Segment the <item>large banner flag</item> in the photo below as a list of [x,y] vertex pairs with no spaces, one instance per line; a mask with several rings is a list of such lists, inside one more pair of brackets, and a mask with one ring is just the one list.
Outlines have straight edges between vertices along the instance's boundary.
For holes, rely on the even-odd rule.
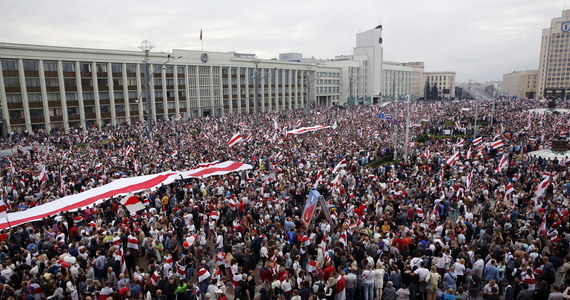
[[6,228],[40,220],[46,217],[51,217],[63,212],[74,211],[87,208],[101,203],[111,198],[132,194],[147,190],[151,190],[161,186],[170,184],[177,180],[189,178],[201,178],[218,175],[224,175],[233,172],[252,169],[251,165],[243,163],[230,161],[221,163],[206,167],[183,172],[171,171],[148,175],[128,178],[122,178],[101,186],[86,191],[81,193],[71,195],[22,211],[6,214],[9,220],[0,218],[0,229]]
[[320,196],[319,192],[316,190],[311,190],[307,199],[307,201],[302,215],[302,219],[306,227],[310,223],[314,213],[314,211],[318,202],[318,200]]
[[296,129],[291,130],[286,132],[287,135],[291,135],[290,134],[296,135],[319,130],[328,128],[332,127],[329,125],[315,125],[317,126],[307,127],[303,127]]
[[341,168],[346,167],[347,167],[347,164],[346,159],[343,159],[333,168],[332,173],[334,173],[338,172]]

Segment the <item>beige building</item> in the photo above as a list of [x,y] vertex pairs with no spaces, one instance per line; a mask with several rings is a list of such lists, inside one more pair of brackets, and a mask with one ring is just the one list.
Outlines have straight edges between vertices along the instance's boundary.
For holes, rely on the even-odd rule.
[[426,84],[429,85],[430,89],[434,86],[436,86],[438,91],[438,97],[447,98],[451,98],[455,97],[455,93],[456,81],[455,83],[456,72],[444,71],[442,72],[424,72],[423,77],[422,92],[424,92]]
[[537,84],[538,70],[528,70],[526,71],[517,71],[503,75],[503,83],[501,89],[501,95],[511,97],[534,99],[537,94]]
[[550,96],[555,97],[564,97],[570,94],[570,10],[564,10],[561,17],[555,18],[551,20],[550,27],[543,29],[541,43],[537,87],[539,96],[546,97]]
[[383,61],[383,76],[384,80],[383,85],[383,94],[385,99],[401,99],[407,95],[411,95],[418,98],[423,96],[423,91],[422,78],[424,67],[423,62],[411,62],[401,63],[399,62]]
[[229,53],[183,50],[174,49],[171,54],[149,52],[149,79],[145,81],[143,60],[144,53],[137,51],[110,50],[0,43],[0,91],[1,133],[59,129],[93,126],[115,125],[125,122],[143,122],[149,117],[146,107],[145,86],[147,86],[152,120],[169,120],[181,115],[187,118],[218,116],[229,113],[250,113],[260,111],[301,109],[309,106],[327,106],[346,103],[346,95],[341,100],[341,67],[294,62],[258,59],[252,54]]

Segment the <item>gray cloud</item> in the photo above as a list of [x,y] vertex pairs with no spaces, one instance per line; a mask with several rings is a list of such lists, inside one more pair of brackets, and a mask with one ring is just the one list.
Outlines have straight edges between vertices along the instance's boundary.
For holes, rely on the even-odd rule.
[[201,2],[177,0],[160,2],[126,0],[116,1],[109,0],[95,1],[65,0],[56,1],[4,0],[0,16],[0,25],[3,29],[2,41],[7,42],[97,48],[135,50],[142,40],[148,39],[156,46],[154,51],[169,51],[173,49],[201,49],[199,34],[203,28],[205,50],[214,51],[233,51],[254,53],[263,58],[272,58],[283,52],[301,52],[307,57],[330,58],[340,54],[350,54],[354,46],[356,33],[370,29],[383,22],[385,59],[395,61],[424,61],[428,71],[452,70],[457,72],[459,81],[475,80],[484,81],[501,79],[503,74],[514,70],[537,69],[542,28],[548,27],[552,18],[559,16],[564,7],[560,0],[483,0],[475,1],[441,0],[432,1],[414,0],[403,1],[369,0],[350,2],[337,0],[243,1],[214,0]]

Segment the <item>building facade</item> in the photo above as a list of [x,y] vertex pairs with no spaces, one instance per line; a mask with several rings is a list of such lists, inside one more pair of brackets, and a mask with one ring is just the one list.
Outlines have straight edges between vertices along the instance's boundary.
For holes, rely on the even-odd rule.
[[382,76],[383,58],[383,52],[382,25],[379,25],[375,28],[361,33],[357,33],[356,38],[356,46],[353,50],[353,55],[361,55],[367,58],[363,63],[363,73],[367,78],[363,93],[375,103],[380,102],[382,97],[383,80]]
[[455,82],[456,72],[445,71],[441,72],[423,72],[423,93],[427,85],[430,89],[436,86],[438,93],[438,97],[445,98],[454,98],[455,94],[456,80]]
[[504,96],[511,97],[534,99],[537,94],[537,81],[539,70],[528,70],[526,71],[517,71],[506,74],[503,75],[503,82],[500,93]]
[[[75,127],[114,125],[124,122],[143,122],[147,116],[145,102],[145,84],[142,52],[44,46],[0,43],[0,96],[2,133],[59,129]],[[219,116],[226,113],[253,113],[256,107],[261,111],[296,109],[319,105],[343,104],[340,94],[341,68],[327,65],[309,65],[302,63],[257,59],[251,54],[173,50],[171,54],[150,52],[149,61],[150,78],[148,82],[153,120],[167,120],[180,115],[190,118],[205,116]],[[257,83],[257,98],[255,93]]]
[[537,84],[538,88],[537,92],[540,97],[549,97],[562,98],[567,97],[570,93],[570,10],[564,10],[561,17],[553,18],[549,27],[542,30],[538,77]]
[[401,63],[397,62],[383,61],[383,88],[382,92],[384,100],[393,100],[402,99],[407,95],[411,95],[416,98],[423,97],[422,80],[424,66],[422,62]]

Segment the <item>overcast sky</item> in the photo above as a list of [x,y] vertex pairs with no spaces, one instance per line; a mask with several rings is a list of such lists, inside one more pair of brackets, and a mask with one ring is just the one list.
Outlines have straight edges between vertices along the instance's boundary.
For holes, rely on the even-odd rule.
[[503,74],[518,70],[537,69],[542,28],[549,27],[552,18],[559,17],[566,4],[564,0],[373,0],[340,1],[336,0],[237,1],[221,0],[191,1],[99,0],[95,1],[73,0],[46,1],[42,0],[3,0],[0,12],[0,41],[18,43],[110,49],[135,50],[142,40],[150,40],[155,46],[154,51],[170,51],[174,49],[200,50],[199,33],[203,30],[204,50],[227,52],[232,51],[257,54],[260,58],[271,59],[285,52],[301,52],[305,57],[332,58],[336,55],[352,53],[357,32],[372,29],[381,23],[383,27],[384,59],[392,61],[424,61],[426,71],[455,71],[459,82],[501,80]]

